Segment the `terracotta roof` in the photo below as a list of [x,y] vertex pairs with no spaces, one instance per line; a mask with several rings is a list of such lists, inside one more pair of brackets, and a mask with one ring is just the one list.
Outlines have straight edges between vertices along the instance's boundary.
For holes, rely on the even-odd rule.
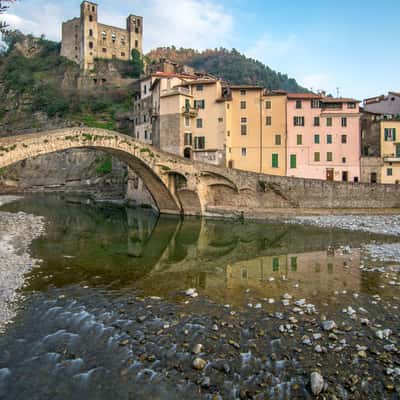
[[288,93],[287,95],[288,99],[300,99],[298,100],[305,99],[303,100],[312,99],[322,99],[322,96],[318,94],[312,93]]
[[233,90],[259,90],[264,89],[264,87],[255,85],[232,85],[229,87]]
[[350,98],[339,98],[323,97],[322,100],[322,102],[329,103],[358,103],[361,101],[356,99]]
[[389,91],[389,94],[394,95],[400,97],[400,92],[395,92],[391,91],[390,93]]

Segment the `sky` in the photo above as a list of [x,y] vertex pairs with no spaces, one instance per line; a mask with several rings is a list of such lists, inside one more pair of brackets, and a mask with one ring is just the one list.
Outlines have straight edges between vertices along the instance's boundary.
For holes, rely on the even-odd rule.
[[[124,27],[129,14],[143,15],[144,19],[144,42],[145,52],[160,46],[188,47],[198,49],[223,47],[236,49],[248,56],[261,61],[275,70],[287,74],[309,89],[326,91],[332,94],[362,99],[393,91],[400,91],[400,0],[339,0],[331,1],[309,0],[99,0],[99,21],[107,24]],[[37,35],[44,34],[48,39],[61,40],[61,22],[78,16],[80,0],[20,0],[7,12],[6,19],[13,28]]]

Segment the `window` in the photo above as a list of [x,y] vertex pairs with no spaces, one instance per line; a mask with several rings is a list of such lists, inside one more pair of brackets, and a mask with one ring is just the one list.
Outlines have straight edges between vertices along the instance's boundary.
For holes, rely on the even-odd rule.
[[227,136],[230,137],[230,130],[227,131]]
[[112,38],[112,40],[114,43],[116,39],[116,35],[115,32],[112,32],[112,36],[111,34]]
[[184,138],[184,145],[187,146],[192,146],[192,134],[190,133],[185,133]]
[[246,117],[242,117],[241,119],[241,123],[243,124],[247,124],[247,118]]
[[243,136],[247,135],[247,125],[243,124],[241,126],[241,135]]
[[300,116],[296,116],[295,118],[294,116],[294,126],[304,126],[305,124],[305,118]]
[[276,257],[274,258],[273,259],[272,266],[273,272],[278,272],[280,267],[280,264],[279,259],[280,258]]
[[347,127],[347,119],[346,117],[342,117],[341,120],[341,126],[343,127]]
[[300,100],[296,100],[296,109],[301,109],[302,107],[302,101]]
[[267,126],[271,126],[272,124],[272,118],[271,116],[267,116],[266,119],[266,124]]
[[331,144],[333,143],[333,139],[331,134],[327,134],[326,138],[327,142],[327,144]]
[[319,134],[315,134],[314,137],[314,144],[320,144],[320,136]]
[[93,17],[91,14],[89,17],[89,21],[92,22],[93,22]]
[[396,128],[385,128],[384,131],[384,137],[385,141],[396,141]]
[[314,117],[314,126],[320,126],[320,117]]
[[332,162],[333,160],[333,153],[331,152],[327,152],[326,159],[328,162]]
[[204,90],[204,86],[202,85],[196,85],[196,91],[203,91]]
[[387,168],[387,176],[393,176],[393,169],[391,168]]
[[319,162],[320,160],[320,154],[319,152],[315,152],[314,155],[314,162]]
[[348,171],[342,171],[342,181],[344,182],[348,182]]
[[342,157],[342,162],[344,165],[347,161],[346,157]]
[[273,153],[272,156],[272,168],[279,168],[279,155],[277,153]]
[[341,142],[342,144],[346,144],[347,142],[347,135],[341,135]]
[[298,134],[300,135],[297,135],[297,145],[302,145],[302,135]]
[[247,108],[247,104],[246,101],[241,101],[240,104],[240,108],[242,109],[246,109]]
[[92,12],[95,12],[95,6],[92,6]]
[[147,130],[145,130],[144,135],[145,140],[149,139],[148,138],[148,134]]
[[144,90],[143,88],[144,92],[144,95],[148,94],[147,93],[147,85],[144,85]]
[[312,99],[311,102],[311,108],[315,109],[316,108],[320,108],[320,100],[318,99]]
[[348,103],[347,106],[349,109],[355,109],[356,107],[356,103]]
[[247,91],[243,89],[241,91],[240,89],[240,94],[241,96],[245,96],[247,93]]
[[247,148],[243,148],[242,147],[241,152],[242,157],[246,157],[247,155]]
[[203,128],[203,120],[199,118],[200,119],[196,119],[196,127],[200,129],[201,128]]
[[194,108],[197,109],[205,109],[205,100],[194,100]]
[[272,104],[271,101],[266,101],[265,104],[265,108],[267,109],[271,109]]
[[93,42],[89,42],[89,48],[92,49],[93,49],[94,45],[93,46]]
[[281,145],[281,135],[275,135],[275,145],[279,145],[277,146]]
[[205,149],[205,137],[195,137],[194,140],[195,145],[195,149],[201,149],[199,150]]
[[297,257],[291,257],[291,268],[292,272],[296,272],[297,270]]
[[219,117],[218,120],[219,123],[223,123],[223,118],[221,117]]
[[290,155],[290,168],[292,169],[296,169],[297,167],[297,156],[295,154],[291,154],[293,155]]
[[332,117],[328,117],[326,120],[326,124],[328,127],[332,127],[333,126],[333,122]]
[[125,52],[121,52],[121,56],[124,57],[125,57]]
[[184,119],[185,125],[186,128],[190,128],[190,118],[187,116],[186,115]]
[[105,53],[107,52],[107,49],[106,48],[102,48],[102,52]]
[[93,36],[93,31],[91,28],[89,31],[89,36]]

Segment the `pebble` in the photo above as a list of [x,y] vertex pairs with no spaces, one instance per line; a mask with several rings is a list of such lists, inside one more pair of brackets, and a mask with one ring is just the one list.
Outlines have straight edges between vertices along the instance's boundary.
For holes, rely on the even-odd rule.
[[328,331],[330,331],[336,328],[337,328],[337,326],[335,322],[331,320],[326,320],[322,322],[322,326],[323,330]]
[[207,363],[204,359],[200,358],[195,358],[192,364],[193,368],[197,370],[203,370],[207,364]]
[[201,344],[198,344],[194,345],[192,349],[192,353],[196,355],[202,353],[203,351],[203,347],[205,347]]
[[317,396],[323,391],[324,387],[324,379],[321,374],[320,374],[317,372],[313,372],[311,375],[310,379],[311,381],[311,389],[314,396]]

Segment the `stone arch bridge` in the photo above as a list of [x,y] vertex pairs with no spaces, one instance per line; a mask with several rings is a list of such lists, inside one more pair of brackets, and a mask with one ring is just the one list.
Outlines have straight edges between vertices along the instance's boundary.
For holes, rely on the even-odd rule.
[[342,183],[273,176],[225,168],[193,161],[164,152],[136,141],[131,137],[110,131],[90,128],[70,128],[27,135],[0,138],[0,169],[26,159],[74,148],[94,148],[110,153],[125,163],[141,178],[148,189],[161,213],[189,215],[263,217],[273,209],[290,210],[308,209],[314,211],[323,209],[400,208],[400,186]]

